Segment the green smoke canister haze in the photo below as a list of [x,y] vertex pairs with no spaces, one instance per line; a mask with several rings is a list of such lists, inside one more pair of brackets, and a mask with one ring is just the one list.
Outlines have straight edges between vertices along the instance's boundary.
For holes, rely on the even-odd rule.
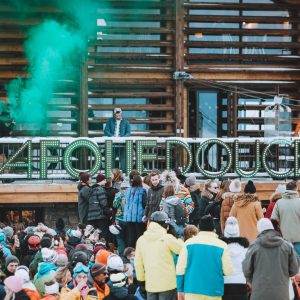
[[[97,1],[85,1],[81,0],[63,1],[54,0],[57,6],[65,14],[59,21],[52,19],[46,20],[31,29],[27,35],[28,37],[24,44],[25,52],[25,56],[28,62],[28,77],[24,79],[19,78],[12,81],[6,86],[8,101],[10,105],[11,117],[15,120],[18,125],[27,124],[33,134],[38,134],[43,135],[47,134],[47,117],[48,105],[51,100],[56,89],[61,88],[63,80],[77,79],[80,78],[79,72],[83,57],[87,57],[88,47],[88,39],[91,35],[96,37],[97,21]],[[22,1],[12,0],[12,4],[22,12],[21,18],[30,13],[28,5],[24,6]],[[46,2],[37,0],[33,2],[35,7]]]
[[25,55],[29,63],[28,72],[28,78],[25,82],[23,87],[15,81],[11,82],[7,87],[7,92],[12,111],[11,116],[17,123],[30,124],[34,124],[35,130],[46,130],[48,103],[51,99],[58,79],[67,78],[76,70],[73,59],[75,57],[80,58],[80,54],[85,50],[85,42],[80,36],[71,30],[65,25],[60,24],[56,21],[52,20],[46,20],[41,24],[34,28],[29,32],[29,36],[25,44]]

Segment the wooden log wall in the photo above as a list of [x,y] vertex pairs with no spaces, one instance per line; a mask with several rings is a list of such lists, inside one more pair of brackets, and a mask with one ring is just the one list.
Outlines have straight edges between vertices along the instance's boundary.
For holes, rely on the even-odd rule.
[[[300,62],[299,5],[295,3],[273,2],[262,0],[258,3],[218,1],[214,2],[191,0],[98,0],[97,19],[105,21],[105,26],[99,26],[97,36],[91,38],[87,58],[78,63],[81,70],[81,77],[63,82],[55,93],[55,97],[60,97],[60,106],[55,108],[66,112],[68,116],[60,117],[53,113],[49,119],[50,124],[68,124],[70,129],[63,130],[54,126],[48,135],[89,136],[98,136],[103,134],[103,125],[112,114],[113,107],[121,107],[132,124],[134,135],[158,136],[188,136],[190,127],[189,100],[191,90],[208,89],[218,89],[231,101],[220,104],[220,110],[226,111],[233,121],[227,130],[220,131],[221,136],[258,136],[258,130],[243,130],[241,124],[263,124],[262,112],[256,117],[242,116],[244,111],[251,110],[261,111],[265,108],[264,102],[258,100],[245,104],[238,99],[266,98],[262,94],[250,92],[239,92],[240,87],[274,95],[280,93],[299,101]],[[18,76],[26,76],[27,61],[24,57],[24,41],[27,35],[28,29],[50,16],[62,21],[65,13],[50,4],[34,8],[20,20],[16,7],[8,0],[2,0],[0,7],[0,101],[8,102],[4,85]],[[173,80],[174,71],[183,71],[192,75],[193,79],[187,80]],[[292,101],[291,105],[294,113],[293,123],[299,122],[300,102]],[[25,130],[19,129],[15,135],[29,135]],[[229,117],[224,117],[221,123],[227,123]],[[234,93],[232,101],[229,97],[230,93]],[[235,105],[233,111],[229,102]]]
[[[0,186],[0,204],[33,203],[31,204],[44,203],[70,203],[77,202],[78,198],[77,184],[20,184],[16,185],[12,184],[5,184]],[[279,184],[287,184],[284,182],[254,182],[257,189],[257,193],[259,200],[264,201],[269,200],[271,196],[274,192]],[[203,185],[201,182],[200,187],[202,191]],[[244,183],[243,186],[244,189]]]

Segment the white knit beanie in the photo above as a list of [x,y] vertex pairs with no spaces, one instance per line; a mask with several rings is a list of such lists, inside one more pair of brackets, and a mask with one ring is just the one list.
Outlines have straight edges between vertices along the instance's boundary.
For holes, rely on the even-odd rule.
[[57,258],[57,252],[51,249],[47,248],[42,248],[41,250],[42,258],[44,262],[55,262]]
[[235,179],[230,183],[229,188],[230,192],[235,193],[240,193],[241,191],[241,183],[239,179]]
[[224,236],[228,238],[235,237],[240,237],[240,233],[239,226],[237,219],[234,217],[228,217],[228,219],[226,221],[224,232]]
[[260,219],[257,223],[257,228],[259,233],[264,232],[262,231],[274,229],[272,222],[267,218],[264,218]]
[[53,283],[49,285],[45,284],[45,294],[52,295],[58,294],[59,292],[59,284],[57,282],[53,282]]

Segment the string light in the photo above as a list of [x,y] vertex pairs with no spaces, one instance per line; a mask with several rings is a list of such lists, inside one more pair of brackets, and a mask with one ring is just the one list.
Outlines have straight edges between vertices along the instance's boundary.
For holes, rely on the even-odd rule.
[[300,142],[299,140],[295,140],[294,143],[294,164],[295,162],[294,171],[294,176],[297,177],[300,175],[299,170],[299,142]]
[[157,147],[157,141],[155,140],[137,140],[136,142],[137,156],[136,160],[137,170],[140,173],[144,172],[143,171],[143,161],[146,160],[157,160],[157,154],[144,154],[143,151],[145,147]]
[[110,140],[106,140],[105,143],[105,171],[106,177],[110,177],[111,176],[112,164],[112,141]]
[[267,160],[267,153],[272,145],[289,145],[293,144],[288,140],[284,139],[278,139],[274,140],[266,146],[263,152],[262,162],[265,169],[270,176],[277,178],[285,178],[291,175],[294,172],[291,169],[285,172],[282,172],[276,171],[270,168],[269,167]]
[[[232,163],[232,155],[231,150],[227,144],[226,144],[222,141],[218,139],[208,139],[199,146],[196,153],[196,165],[200,173],[209,178],[216,178],[220,177],[224,175],[228,172],[231,167]],[[208,171],[203,169],[200,164],[199,162],[199,158],[201,153],[203,149],[204,148],[210,144],[217,144],[225,148],[229,158],[229,160],[226,167],[221,171],[215,172]]]
[[42,179],[46,179],[47,177],[47,164],[50,163],[58,163],[60,160],[60,158],[56,156],[48,156],[47,154],[47,150],[50,148],[58,148],[60,145],[60,141],[58,140],[41,140],[40,143],[40,178]]
[[[1,173],[7,168],[27,168],[27,178],[30,179],[32,178],[32,142],[33,141],[29,140],[22,144],[22,145],[17,151],[16,153],[15,153],[10,157],[8,159],[2,166],[0,169],[0,173]],[[27,162],[15,162],[13,163],[14,160],[18,158],[18,157],[26,148],[28,149],[27,160]]]
[[179,145],[183,147],[187,151],[189,160],[187,166],[182,172],[183,175],[187,173],[190,169],[192,165],[193,159],[192,153],[188,144],[179,140],[167,140],[166,143],[166,168],[167,170],[171,170],[171,145]]
[[[80,172],[88,172],[91,176],[95,175],[98,171],[100,167],[101,163],[101,154],[97,145],[90,141],[88,140],[80,139],[73,142],[66,147],[64,154],[63,161],[65,169],[69,175],[70,175],[75,178],[78,178]],[[94,154],[95,160],[94,166],[89,170],[80,170],[73,168],[71,161],[73,151],[80,148],[86,148],[88,149]]]
[[255,143],[256,152],[255,155],[255,169],[252,171],[245,171],[240,168],[239,163],[239,143],[237,139],[235,142],[235,169],[236,173],[242,177],[254,177],[258,172],[260,168],[260,144],[259,140],[256,140]]
[[132,164],[133,148],[133,141],[131,140],[126,140],[126,173],[127,175],[131,173],[132,169]]

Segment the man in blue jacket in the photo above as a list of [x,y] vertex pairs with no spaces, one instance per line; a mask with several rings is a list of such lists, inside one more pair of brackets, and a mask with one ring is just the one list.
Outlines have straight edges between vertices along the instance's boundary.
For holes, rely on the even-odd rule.
[[[120,108],[115,108],[114,111],[114,117],[109,119],[106,124],[105,127],[104,132],[104,136],[111,137],[127,137],[131,135],[131,129],[128,120],[122,117],[122,109]],[[119,148],[119,155],[120,167],[124,172],[125,162],[125,154],[124,147]],[[113,150],[113,165],[117,155],[116,154],[115,147]]]
[[122,112],[121,108],[115,108],[114,111],[114,117],[109,119],[106,124],[104,132],[104,136],[111,137],[125,137],[130,136],[131,132],[130,125],[127,119],[122,118]]

